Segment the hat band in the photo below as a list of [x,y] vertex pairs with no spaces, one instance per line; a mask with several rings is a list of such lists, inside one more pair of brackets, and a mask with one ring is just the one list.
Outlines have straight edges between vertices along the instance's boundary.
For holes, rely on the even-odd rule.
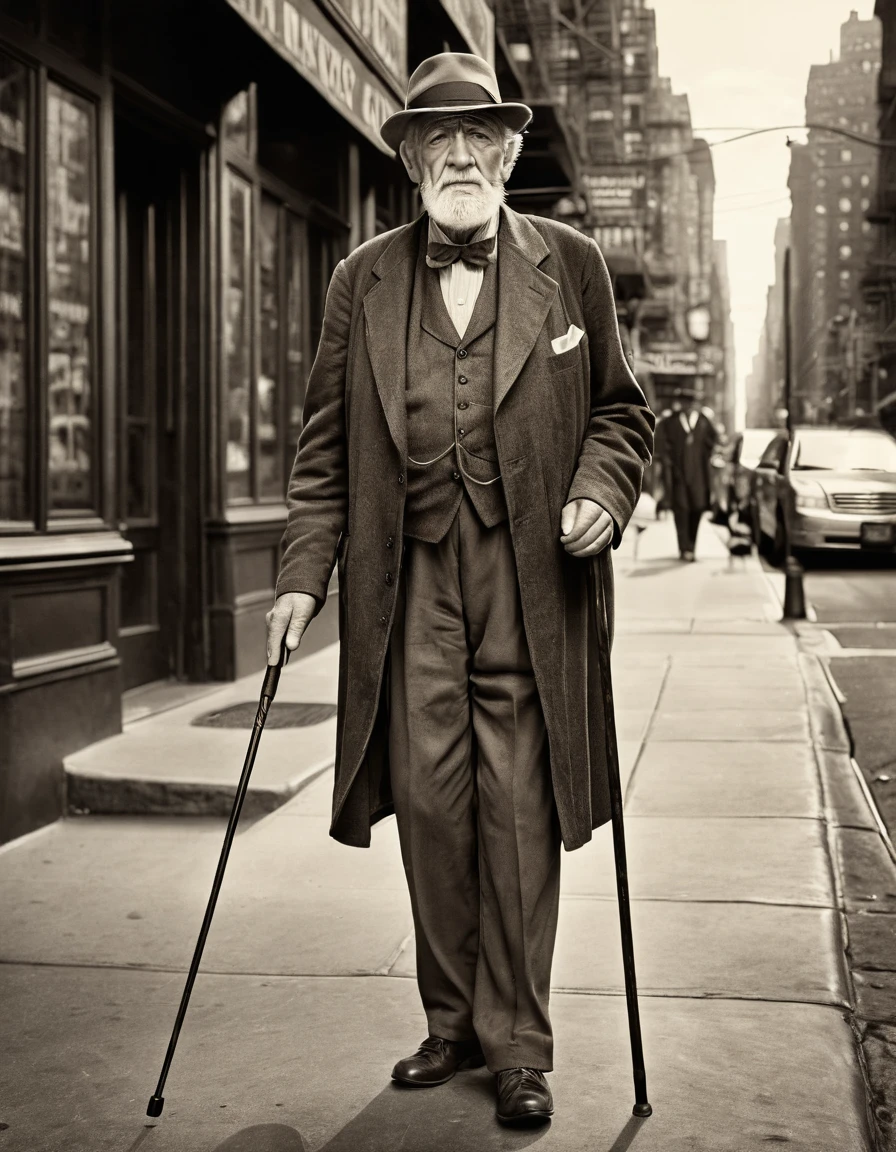
[[497,103],[493,95],[484,87],[474,83],[460,81],[434,85],[426,89],[407,103],[407,111],[419,108],[456,106],[465,103],[472,104]]

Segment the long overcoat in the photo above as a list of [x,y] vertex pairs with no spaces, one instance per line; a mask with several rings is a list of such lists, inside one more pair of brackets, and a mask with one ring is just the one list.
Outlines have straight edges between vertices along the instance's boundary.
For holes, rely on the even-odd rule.
[[[601,693],[597,656],[597,573],[594,561],[570,557],[559,542],[561,509],[570,500],[584,496],[600,503],[615,520],[615,545],[633,512],[652,447],[654,418],[623,354],[608,270],[595,242],[563,224],[503,209],[498,238],[498,311],[495,336],[494,427],[529,648],[547,728],[554,791],[565,848],[579,848],[610,815]],[[348,845],[369,846],[372,824],[392,811],[388,764],[388,647],[400,573],[407,451],[405,391],[407,331],[412,286],[424,217],[363,244],[337,266],[328,291],[320,345],[309,378],[301,437],[288,488],[288,517],[277,594],[302,590],[323,603],[334,563],[339,566],[340,654],[335,781],[331,835]],[[586,333],[570,350],[554,353],[551,340],[564,335],[573,323]],[[602,559],[608,621],[612,621],[611,566],[607,549]]]
[[672,508],[685,512],[701,512],[710,509],[712,493],[711,460],[718,435],[711,421],[701,411],[690,435],[686,432],[679,413],[674,413],[662,420],[657,431],[657,443],[662,445],[661,452],[665,473],[669,479],[668,497]]

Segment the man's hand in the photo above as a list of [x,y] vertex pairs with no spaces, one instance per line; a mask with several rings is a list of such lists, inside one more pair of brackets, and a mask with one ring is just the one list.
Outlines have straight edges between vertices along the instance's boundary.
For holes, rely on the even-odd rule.
[[309,594],[299,592],[283,593],[277,598],[273,607],[266,615],[267,633],[267,659],[269,665],[279,663],[282,639],[286,634],[286,646],[292,652],[298,648],[304,632],[316,609],[316,599]]
[[561,541],[569,554],[581,558],[590,557],[598,554],[612,542],[614,530],[614,523],[611,516],[597,502],[581,498],[572,501],[564,506],[561,513]]

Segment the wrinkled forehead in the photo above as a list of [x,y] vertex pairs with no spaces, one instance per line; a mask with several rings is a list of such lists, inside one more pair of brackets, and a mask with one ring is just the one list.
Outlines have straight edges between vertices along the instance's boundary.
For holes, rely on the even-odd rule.
[[477,128],[489,132],[497,141],[504,138],[504,123],[500,117],[487,112],[467,113],[453,112],[449,114],[439,113],[429,113],[420,117],[418,130],[422,133],[430,133],[434,128],[453,135],[460,129],[467,131]]

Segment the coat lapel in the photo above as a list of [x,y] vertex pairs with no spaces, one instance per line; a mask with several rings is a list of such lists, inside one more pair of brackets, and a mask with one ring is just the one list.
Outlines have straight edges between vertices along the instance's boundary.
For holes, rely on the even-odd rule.
[[499,231],[498,282],[498,310],[495,340],[495,371],[494,406],[496,410],[519,375],[535,344],[559,290],[558,283],[537,267],[550,253],[540,232],[524,217],[504,207]]
[[368,353],[375,381],[389,429],[404,466],[407,455],[406,381],[407,333],[420,231],[425,216],[400,230],[371,270],[377,281],[364,297],[365,328]]

